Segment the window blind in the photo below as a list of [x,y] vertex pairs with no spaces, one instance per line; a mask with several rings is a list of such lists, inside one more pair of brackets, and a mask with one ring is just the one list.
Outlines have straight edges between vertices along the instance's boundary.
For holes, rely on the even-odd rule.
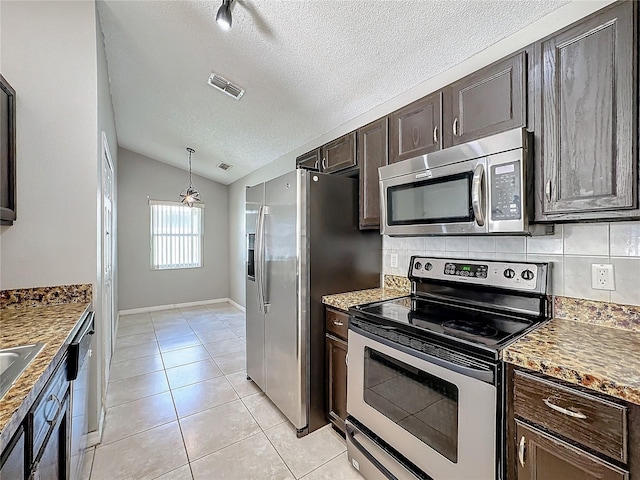
[[203,240],[204,204],[198,204],[191,207],[185,206],[178,202],[166,202],[149,200],[151,225],[151,268],[155,270],[170,269],[192,268],[203,267]]

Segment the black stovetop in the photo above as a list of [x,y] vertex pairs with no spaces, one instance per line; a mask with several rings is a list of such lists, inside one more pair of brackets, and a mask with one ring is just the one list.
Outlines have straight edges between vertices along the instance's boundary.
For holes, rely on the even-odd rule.
[[527,318],[441,303],[413,296],[359,306],[354,309],[358,317],[371,320],[375,324],[398,329],[417,338],[432,339],[464,351],[466,346],[473,346],[475,350],[492,352],[492,357],[499,358],[499,351],[538,322]]

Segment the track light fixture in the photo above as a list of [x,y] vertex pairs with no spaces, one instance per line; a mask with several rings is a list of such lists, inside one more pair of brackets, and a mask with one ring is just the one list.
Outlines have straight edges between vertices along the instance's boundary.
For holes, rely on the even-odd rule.
[[232,17],[230,7],[232,0],[223,0],[222,4],[217,13],[216,18],[216,22],[221,29],[227,31],[231,29],[232,23]]

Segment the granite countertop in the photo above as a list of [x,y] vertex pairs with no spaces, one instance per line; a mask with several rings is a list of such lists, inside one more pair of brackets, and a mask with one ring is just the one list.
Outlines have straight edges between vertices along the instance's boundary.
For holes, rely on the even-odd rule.
[[79,322],[92,304],[87,302],[37,306],[15,309],[4,308],[0,313],[0,349],[31,343],[45,343],[45,346],[6,393],[0,401],[0,450],[7,444],[57,365],[65,353],[63,346],[69,343],[79,327]]
[[394,288],[375,288],[338,294],[328,295],[322,297],[322,302],[326,305],[345,311],[354,306],[367,303],[392,299],[405,296],[410,293],[405,290]]
[[580,321],[556,318],[535,330],[508,347],[503,352],[503,358],[506,362],[535,371],[633,403],[640,404],[640,331],[622,329]]

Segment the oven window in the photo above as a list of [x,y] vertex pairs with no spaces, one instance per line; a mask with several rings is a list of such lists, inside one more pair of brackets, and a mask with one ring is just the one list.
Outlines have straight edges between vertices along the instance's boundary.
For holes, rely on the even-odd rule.
[[387,190],[387,216],[389,225],[399,225],[462,222],[473,220],[471,204],[471,186],[472,172],[467,172],[437,179],[390,187]]
[[457,463],[458,449],[458,389],[456,385],[379,352],[369,347],[365,347],[364,376],[364,401],[369,405],[454,463]]

